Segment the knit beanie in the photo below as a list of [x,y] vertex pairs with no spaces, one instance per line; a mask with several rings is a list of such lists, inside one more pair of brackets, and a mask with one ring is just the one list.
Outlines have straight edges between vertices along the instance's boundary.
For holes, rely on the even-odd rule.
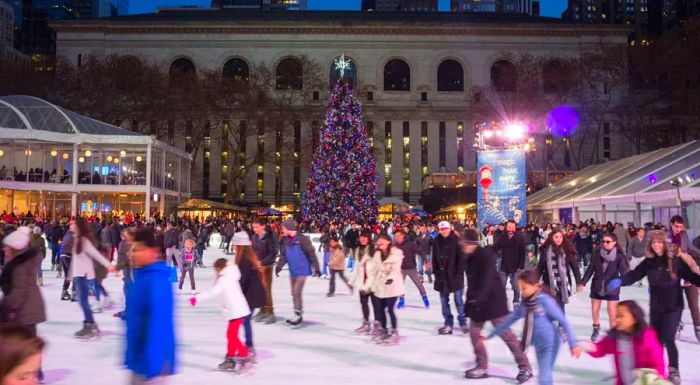
[[27,226],[22,226],[8,235],[3,239],[3,244],[15,250],[23,250],[29,246],[31,230]]

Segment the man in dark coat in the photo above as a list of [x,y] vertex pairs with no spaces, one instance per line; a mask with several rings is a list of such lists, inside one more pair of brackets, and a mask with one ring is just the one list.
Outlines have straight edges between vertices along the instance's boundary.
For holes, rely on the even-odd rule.
[[526,253],[525,244],[521,235],[516,232],[516,224],[514,220],[509,220],[506,225],[506,231],[502,233],[496,238],[494,248],[496,252],[500,253],[501,259],[500,270],[504,276],[503,285],[505,286],[509,280],[514,293],[513,300],[514,305],[520,301],[519,288],[516,279],[517,272],[524,269],[526,258]]
[[254,321],[269,324],[276,323],[276,318],[274,312],[271,287],[272,283],[274,266],[277,257],[279,242],[275,240],[272,232],[267,230],[265,224],[258,219],[252,221],[252,228],[254,233],[251,238],[253,248],[262,266],[262,271],[263,285],[265,292],[265,304],[261,308],[254,318]]
[[[429,302],[426,291],[418,273],[416,261],[416,256],[418,247],[416,242],[407,239],[407,235],[404,230],[398,230],[394,233],[395,239],[394,246],[402,250],[404,257],[402,263],[401,270],[404,281],[407,275],[411,279],[419,291],[425,307],[429,309]],[[400,296],[397,308],[402,309],[405,305],[405,301],[404,296]]]
[[[488,378],[488,358],[486,348],[481,338],[481,332],[486,322],[491,322],[495,328],[506,319],[508,314],[507,297],[506,293],[495,265],[495,256],[491,248],[484,248],[479,245],[479,239],[477,231],[473,229],[467,229],[464,233],[464,240],[463,251],[466,256],[466,272],[468,283],[465,312],[471,320],[470,337],[476,358],[476,367],[465,372],[465,377],[471,379]],[[519,368],[519,372],[516,378],[520,384],[532,378],[532,370],[527,357],[521,348],[517,336],[509,329],[500,335],[514,356]]]
[[468,327],[464,312],[463,292],[464,290],[464,259],[462,253],[458,244],[459,240],[458,236],[451,230],[451,226],[447,221],[443,221],[438,224],[439,235],[433,244],[433,267],[435,278],[434,289],[440,293],[441,300],[442,312],[444,319],[444,326],[439,329],[439,334],[442,335],[452,334],[452,329],[454,325],[454,319],[449,306],[450,295],[453,294],[458,316],[458,321],[464,334],[468,333]]

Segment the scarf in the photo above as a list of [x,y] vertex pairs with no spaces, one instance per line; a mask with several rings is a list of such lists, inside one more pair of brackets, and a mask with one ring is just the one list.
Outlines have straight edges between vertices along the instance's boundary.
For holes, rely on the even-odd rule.
[[[551,245],[547,250],[546,255],[546,261],[548,274],[551,288],[554,294],[559,296],[562,303],[567,304],[569,303],[569,298],[571,295],[571,287],[567,277],[567,266],[564,252],[555,254],[554,249]],[[557,269],[554,268],[554,263],[555,257],[557,262]]]
[[540,294],[540,290],[531,296],[527,298],[523,297],[522,304],[525,308],[526,313],[525,316],[525,321],[523,330],[523,334],[521,340],[521,346],[523,353],[531,345],[533,337],[534,325],[534,317],[537,305],[537,301]]
[[622,385],[633,385],[637,378],[635,370],[636,365],[635,362],[633,341],[631,337],[623,333],[619,333],[616,337],[616,348],[618,353],[619,373]]
[[612,250],[608,251],[601,247],[600,252],[601,256],[603,260],[603,272],[607,271],[608,264],[613,263],[615,262],[617,257],[616,252],[617,254],[617,248],[613,248]]

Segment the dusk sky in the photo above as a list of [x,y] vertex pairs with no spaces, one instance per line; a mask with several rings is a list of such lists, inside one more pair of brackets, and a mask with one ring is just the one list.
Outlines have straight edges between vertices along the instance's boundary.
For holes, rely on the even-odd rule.
[[[150,13],[155,11],[158,6],[179,6],[184,5],[207,6],[211,5],[211,0],[130,0],[130,13]],[[308,0],[308,8],[314,10],[359,10],[361,0]],[[559,17],[566,6],[566,0],[541,0],[541,16]],[[449,10],[449,0],[439,0],[439,4],[440,10]]]

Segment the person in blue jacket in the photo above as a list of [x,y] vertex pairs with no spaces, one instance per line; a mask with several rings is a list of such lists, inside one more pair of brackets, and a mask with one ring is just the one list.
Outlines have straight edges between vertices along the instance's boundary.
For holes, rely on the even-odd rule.
[[582,350],[579,346],[575,335],[562,310],[551,296],[542,292],[542,286],[539,273],[535,270],[526,270],[519,276],[518,281],[523,297],[522,301],[504,322],[498,325],[495,330],[485,339],[491,338],[507,331],[511,325],[521,318],[526,318],[521,343],[522,350],[526,351],[530,344],[534,345],[537,357],[539,370],[538,381],[540,385],[553,385],[553,370],[560,346],[560,334],[557,327],[562,327],[566,334],[570,347],[572,356],[579,359]]
[[280,257],[277,263],[275,272],[278,277],[285,264],[289,265],[291,289],[293,298],[295,317],[286,320],[287,325],[296,327],[302,323],[302,293],[306,278],[312,275],[316,277],[320,276],[320,272],[319,263],[313,246],[309,238],[297,232],[297,221],[290,219],[281,223],[281,233],[282,237],[280,251]]
[[160,383],[164,376],[175,374],[176,364],[175,359],[176,355],[173,308],[173,293],[170,281],[170,268],[159,257],[159,247],[152,232],[146,229],[136,232],[131,252],[132,262],[135,267],[133,274],[134,282],[128,287],[126,306],[126,341],[125,364],[132,373],[131,385],[146,385]]

